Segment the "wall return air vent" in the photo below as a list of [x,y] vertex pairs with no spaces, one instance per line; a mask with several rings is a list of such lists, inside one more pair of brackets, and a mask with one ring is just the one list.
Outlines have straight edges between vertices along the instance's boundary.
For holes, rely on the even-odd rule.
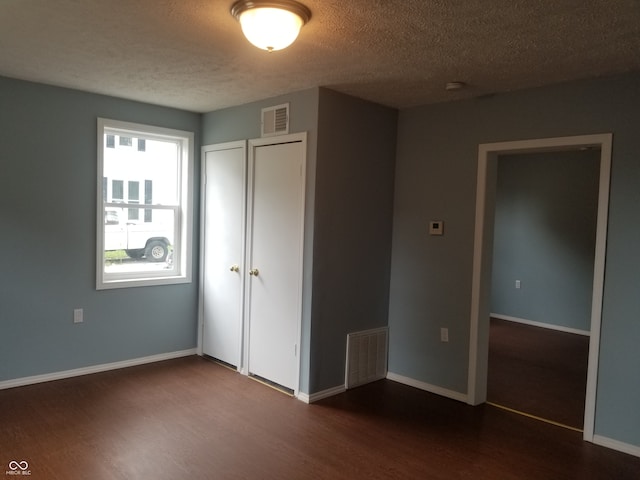
[[375,381],[386,377],[387,371],[388,331],[388,326],[359,332],[351,333],[347,335],[347,349],[345,383],[347,389]]
[[261,137],[265,137],[288,134],[289,132],[289,103],[279,105],[262,109],[261,122],[262,127],[261,130]]

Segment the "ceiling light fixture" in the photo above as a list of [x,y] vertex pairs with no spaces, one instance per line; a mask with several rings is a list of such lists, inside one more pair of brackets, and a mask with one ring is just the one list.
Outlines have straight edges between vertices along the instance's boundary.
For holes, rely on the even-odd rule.
[[270,52],[286,48],[294,42],[298,35],[301,28],[311,17],[311,11],[305,6],[295,1],[290,0],[268,1],[255,1],[239,0],[232,5],[231,14],[240,22],[242,30],[246,38],[255,46]]

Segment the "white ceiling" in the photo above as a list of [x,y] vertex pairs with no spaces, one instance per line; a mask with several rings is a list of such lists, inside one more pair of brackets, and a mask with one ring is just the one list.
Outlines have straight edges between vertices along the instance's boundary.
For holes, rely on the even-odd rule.
[[[636,0],[302,0],[312,10],[312,17],[292,47],[272,54],[255,48],[245,40],[235,19],[228,13],[233,0],[0,0],[0,75],[110,95],[199,112],[206,112],[316,86],[324,86],[378,103],[399,108],[520,89],[578,79],[640,70],[640,2]],[[455,80],[470,84],[463,92],[446,92],[444,83]]]

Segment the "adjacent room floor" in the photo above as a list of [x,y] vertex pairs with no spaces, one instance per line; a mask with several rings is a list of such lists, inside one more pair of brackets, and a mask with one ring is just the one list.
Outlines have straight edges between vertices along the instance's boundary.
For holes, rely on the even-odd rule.
[[487,401],[578,429],[583,429],[589,342],[589,337],[492,318],[490,330]]
[[148,365],[0,391],[0,463],[27,462],[33,479],[59,480],[80,479],[104,480],[145,479],[392,479],[535,479],[586,478],[637,479],[640,472],[640,459],[582,441],[581,434],[488,406],[474,407],[383,379],[310,406],[212,362],[195,356]]

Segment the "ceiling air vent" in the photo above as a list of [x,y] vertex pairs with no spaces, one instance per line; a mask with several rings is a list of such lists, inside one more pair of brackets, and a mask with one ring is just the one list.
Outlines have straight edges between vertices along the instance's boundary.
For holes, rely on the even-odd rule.
[[289,133],[289,103],[262,109],[262,132],[261,136],[264,137],[287,134]]

